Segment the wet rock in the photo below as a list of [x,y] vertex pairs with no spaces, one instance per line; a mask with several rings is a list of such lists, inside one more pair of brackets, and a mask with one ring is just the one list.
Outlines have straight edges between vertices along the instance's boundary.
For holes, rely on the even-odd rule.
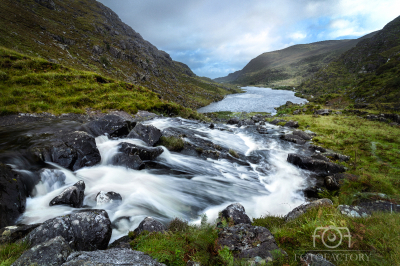
[[224,218],[228,221],[232,221],[234,225],[241,224],[251,224],[251,220],[250,219],[245,212],[245,208],[240,204],[239,203],[235,203],[226,207],[221,213],[222,218]]
[[293,135],[294,135],[298,136],[305,140],[311,140],[312,138],[311,136],[303,131],[299,130],[295,130],[293,131]]
[[161,232],[166,230],[165,226],[160,222],[151,217],[146,217],[139,225],[134,231],[136,235],[137,235],[141,234],[144,230],[151,232]]
[[264,120],[264,117],[261,115],[255,115],[251,117],[252,121],[254,121],[256,123],[260,122]]
[[112,162],[111,162],[113,165],[120,166],[137,170],[144,169],[145,166],[143,162],[137,154],[129,155],[123,153],[119,153],[114,156],[113,155]]
[[50,201],[49,206],[60,205],[68,205],[75,208],[79,208],[82,207],[84,198],[85,185],[84,181],[81,180],[74,184],[73,186],[69,187],[61,192],[62,193]]
[[218,244],[222,247],[226,246],[232,251],[234,252],[234,256],[241,259],[246,258],[262,257],[263,262],[268,262],[274,260],[274,254],[280,253],[281,255],[286,253],[278,247],[274,238],[270,231],[267,228],[258,226],[252,226],[249,224],[238,224],[238,225],[223,228],[218,235]]
[[268,132],[267,128],[260,126],[258,126],[257,129],[258,133],[261,134],[268,134]]
[[299,217],[305,213],[309,210],[316,207],[333,205],[332,201],[329,199],[323,198],[325,199],[322,199],[316,200],[306,204],[301,205],[297,207],[291,211],[285,216],[285,220],[288,221],[290,221]]
[[254,121],[249,119],[247,119],[239,121],[240,122],[236,125],[239,127],[244,126],[255,125]]
[[111,137],[120,137],[128,135],[131,129],[132,129],[131,122],[117,115],[105,115],[105,116],[93,121],[87,123],[82,126],[83,130],[87,132],[95,137],[102,135],[107,135]]
[[302,138],[299,136],[291,134],[284,134],[286,135],[282,135],[281,134],[280,139],[291,142],[302,145],[306,143],[306,141]]
[[138,111],[135,116],[134,119],[135,122],[142,122],[150,120],[155,118],[158,116],[154,113],[153,113],[146,111]]
[[105,204],[120,203],[121,203],[122,199],[122,197],[119,193],[113,192],[107,192],[101,191],[97,194],[96,198],[97,206],[100,206]]
[[138,123],[128,135],[127,137],[130,138],[138,138],[142,140],[149,145],[152,146],[157,142],[158,142],[162,135],[161,131],[155,127],[151,125],[144,125],[140,123]]
[[17,219],[25,210],[26,206],[26,202],[27,192],[23,183],[19,175],[15,172],[8,166],[0,163],[0,222],[0,228],[2,228],[10,225],[14,225]]
[[65,184],[66,176],[61,170],[53,169],[42,169],[40,172],[40,179],[45,186],[47,191],[52,191],[56,189],[60,188]]
[[365,218],[370,216],[371,214],[371,212],[365,208],[358,206],[340,205],[339,204],[338,209],[343,215],[354,218]]
[[124,142],[123,142],[119,144],[119,152],[121,152],[128,155],[135,155],[135,154],[139,156],[141,160],[153,160],[163,153],[164,150],[160,147],[146,147]]
[[133,240],[127,235],[116,240],[111,244],[109,245],[108,249],[119,248],[124,248],[131,249],[130,242]]
[[230,118],[227,123],[228,124],[232,125],[237,124],[238,124],[240,120],[238,118],[234,117],[235,118]]
[[301,262],[304,263],[301,265],[319,266],[336,266],[324,258],[324,256],[312,254],[313,253],[308,253],[300,257]]
[[297,121],[289,121],[283,126],[287,127],[291,127],[295,128],[299,127],[299,125]]
[[41,225],[28,234],[27,239],[31,244],[33,246],[40,244],[58,236],[62,236],[73,250],[83,251],[102,249],[106,249],[110,239],[112,231],[111,226],[111,222],[106,211],[98,209],[94,210],[85,210],[51,219],[46,221]]
[[325,153],[324,156],[325,156],[332,159],[333,160],[338,160],[344,162],[346,162],[350,160],[350,156],[347,156],[336,153]]
[[317,154],[319,153],[315,154],[314,154],[310,156],[314,159],[321,160],[328,162],[330,162],[330,159],[321,154]]
[[210,129],[214,129],[215,127],[215,126],[212,122],[209,127]]
[[309,145],[308,148],[310,151],[317,152],[322,152],[322,153],[326,152],[326,149],[322,147],[315,145]]
[[107,266],[121,265],[130,266],[139,266],[143,265],[150,266],[165,266],[165,264],[160,263],[155,260],[148,255],[146,255],[142,252],[129,249],[114,248],[114,249],[103,250],[99,250],[91,252],[75,252],[70,255],[67,260],[62,266],[90,266],[94,265],[98,266],[102,265]]
[[17,242],[16,241],[20,239],[21,239],[31,232],[34,229],[40,225],[42,225],[39,223],[37,224],[25,225],[11,226],[5,227],[1,229],[0,230],[0,244]]
[[372,212],[400,212],[400,205],[389,201],[383,200],[363,200],[357,205],[360,207],[362,207]]
[[23,253],[13,264],[13,266],[21,266],[32,265],[41,266],[60,265],[64,263],[72,252],[72,250],[62,236],[58,236],[50,240],[35,246]]
[[315,172],[320,174],[327,175],[344,172],[345,168],[341,165],[336,164],[331,162],[327,162],[322,160],[313,159],[312,157],[305,156],[297,154],[290,153],[288,156],[287,161],[295,165],[300,167],[300,168]]
[[314,113],[314,114],[319,115],[329,115],[332,111],[333,110],[325,109],[319,109],[321,110],[316,110]]

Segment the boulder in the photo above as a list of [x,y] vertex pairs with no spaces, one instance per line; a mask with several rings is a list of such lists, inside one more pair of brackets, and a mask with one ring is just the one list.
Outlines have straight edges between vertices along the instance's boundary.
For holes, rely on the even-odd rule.
[[294,135],[298,136],[305,140],[311,140],[312,138],[311,136],[303,131],[299,130],[295,130],[293,131],[293,135]]
[[18,173],[14,172],[9,166],[0,163],[0,224],[0,228],[2,228],[10,225],[14,225],[19,216],[25,211],[26,206],[26,202],[27,192],[23,183]]
[[223,228],[218,234],[218,244],[222,247],[226,246],[233,252],[234,256],[240,259],[248,258],[261,257],[264,263],[267,263],[273,260],[275,254],[279,253],[283,255],[285,252],[278,247],[274,238],[270,231],[267,228],[258,226],[252,226],[249,224],[238,224],[234,226]]
[[58,196],[51,200],[49,204],[50,206],[59,205],[68,205],[75,208],[79,208],[82,207],[84,198],[85,185],[84,181],[81,180],[76,183],[72,186],[67,188],[61,192]]
[[48,220],[28,234],[26,238],[30,242],[31,246],[35,246],[61,235],[73,250],[82,251],[87,251],[107,248],[112,233],[111,222],[106,211],[104,210],[97,209],[95,210],[85,210],[70,214],[61,216]]
[[120,194],[115,192],[107,192],[101,191],[97,194],[96,198],[97,206],[100,206],[105,204],[120,203],[122,200],[122,198]]
[[297,121],[289,121],[287,122],[286,122],[284,126],[286,127],[290,127],[295,128],[299,127],[299,125]]
[[366,209],[371,212],[400,212],[400,205],[389,201],[383,200],[363,200],[357,205],[360,207],[362,207]]
[[301,265],[320,266],[336,266],[324,258],[324,256],[320,255],[316,255],[311,253],[307,253],[307,254],[300,256]]
[[92,135],[92,136],[97,137],[101,135],[107,135],[111,137],[120,137],[128,135],[131,129],[131,122],[117,115],[105,115],[105,116],[93,121],[87,123],[82,126],[83,131],[85,131]]
[[306,143],[306,141],[299,136],[291,134],[284,134],[286,135],[282,135],[281,134],[280,139],[291,142],[302,145]]
[[28,250],[23,253],[12,265],[15,266],[24,266],[28,265],[43,266],[55,265],[56,266],[63,264],[67,260],[68,256],[73,252],[67,243],[62,236],[58,236],[50,240],[35,246]]
[[314,113],[314,114],[319,115],[329,115],[332,111],[333,110],[325,109],[319,109],[321,110],[316,110]]
[[212,122],[209,126],[210,129],[214,129],[215,127],[215,126]]
[[328,162],[330,162],[330,159],[326,157],[322,154],[317,154],[319,153],[315,154],[314,154],[310,156],[314,159],[321,160]]
[[237,125],[238,127],[251,125],[255,125],[254,121],[250,119],[247,119],[239,121],[239,123]]
[[160,147],[146,147],[124,142],[123,142],[119,144],[119,152],[121,152],[128,155],[138,155],[141,160],[153,160],[163,153],[164,150]]
[[371,212],[365,208],[364,207],[356,206],[343,205],[339,205],[338,208],[338,209],[341,213],[342,214],[349,217],[358,218],[365,218],[370,216],[371,214]]
[[137,170],[144,169],[145,166],[143,162],[137,154],[129,155],[122,153],[120,153],[113,156],[112,160],[112,164],[118,166],[124,166],[124,167],[133,169]]
[[26,225],[11,226],[8,226],[1,229],[0,230],[0,244],[17,242],[16,241],[23,238],[28,234],[34,229],[40,225],[40,223],[36,224]]
[[227,124],[233,125],[236,124],[237,124],[241,121],[236,117],[232,118],[230,118],[227,122]]
[[234,225],[241,224],[250,224],[250,226],[252,222],[245,212],[245,208],[240,204],[239,203],[235,203],[226,207],[221,213],[222,218],[224,218],[228,221],[232,221]]
[[155,118],[158,116],[154,113],[153,113],[146,111],[138,111],[134,117],[134,120],[132,121],[138,122],[142,122],[150,120]]
[[151,217],[146,217],[139,225],[134,231],[136,235],[138,235],[142,233],[143,231],[154,232],[162,232],[166,230],[165,226],[160,222]]
[[322,153],[326,152],[326,149],[322,147],[315,145],[309,145],[308,148],[310,151],[317,152],[322,152]]
[[275,125],[279,124],[277,123],[285,122],[286,124],[286,120],[276,119],[268,123]]
[[345,168],[341,165],[336,164],[331,162],[327,162],[322,160],[314,159],[311,157],[301,155],[292,153],[291,152],[288,156],[287,161],[303,169],[315,172],[319,174],[325,175],[329,175],[337,173],[345,172]]
[[151,125],[144,125],[140,123],[138,123],[128,135],[127,137],[130,138],[138,138],[142,140],[149,145],[152,146],[157,142],[158,142],[162,135],[161,131],[155,127]]
[[297,115],[301,113],[301,110],[299,109],[294,111],[293,110],[293,115]]
[[350,156],[347,156],[336,153],[325,153],[324,156],[325,156],[332,159],[333,160],[338,160],[342,162],[346,162],[350,160]]
[[325,199],[322,199],[316,200],[306,204],[301,205],[297,207],[291,211],[285,216],[285,220],[288,221],[290,221],[299,217],[305,213],[309,210],[316,207],[322,206],[326,206],[333,205],[332,201],[329,199],[323,198]]
[[67,260],[62,266],[98,266],[102,265],[107,266],[117,265],[134,266],[140,266],[144,265],[149,266],[165,266],[165,264],[159,263],[154,259],[140,251],[135,251],[129,248],[112,248],[114,249],[91,251],[93,252],[75,252],[70,255]]
[[258,126],[257,129],[258,133],[261,134],[268,134],[268,132],[267,128],[260,126]]
[[111,244],[108,247],[108,249],[117,248],[124,248],[131,249],[130,242],[134,239],[132,239],[127,235],[116,240]]

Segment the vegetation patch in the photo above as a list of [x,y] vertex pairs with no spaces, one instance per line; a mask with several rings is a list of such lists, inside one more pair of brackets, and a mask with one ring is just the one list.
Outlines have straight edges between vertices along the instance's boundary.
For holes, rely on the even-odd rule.
[[236,158],[240,158],[239,157],[238,153],[234,150],[233,149],[229,149],[229,154],[234,157]]
[[173,136],[169,136],[167,137],[163,136],[160,138],[160,142],[159,140],[158,145],[165,146],[168,150],[173,151],[179,151],[183,149],[184,147],[184,141],[182,138]]
[[4,244],[0,245],[0,266],[9,266],[13,264],[28,248],[29,250],[29,244],[26,242],[21,242],[19,243],[12,243]]

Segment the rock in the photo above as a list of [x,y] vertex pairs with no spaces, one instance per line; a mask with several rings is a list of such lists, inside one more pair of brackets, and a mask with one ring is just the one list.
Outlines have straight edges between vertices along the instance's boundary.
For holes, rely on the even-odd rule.
[[231,227],[226,227],[221,230],[218,234],[218,244],[222,247],[226,246],[232,251],[234,252],[234,256],[241,259],[246,258],[253,258],[258,256],[262,258],[266,262],[272,261],[274,258],[274,254],[278,253],[285,254],[285,252],[278,247],[274,238],[270,231],[267,228],[258,226],[252,226],[249,224],[238,224]]
[[342,112],[338,111],[334,113],[337,115],[342,115]]
[[291,127],[295,128],[299,127],[299,125],[297,121],[289,121],[283,126],[287,127]]
[[107,192],[101,191],[97,194],[96,198],[97,206],[100,206],[105,204],[114,203],[121,203],[122,199],[121,195],[119,193],[111,192]]
[[329,115],[332,111],[333,110],[325,109],[319,109],[321,110],[316,110],[314,113],[314,114],[319,115]]
[[254,121],[256,123],[260,122],[264,120],[263,116],[259,115],[255,115],[251,117],[252,121]]
[[201,263],[193,261],[191,261],[189,260],[186,264],[186,266],[201,266]]
[[143,162],[137,154],[132,155],[122,154],[124,153],[120,153],[113,156],[111,164],[118,166],[124,166],[124,167],[133,169],[137,170],[144,169],[145,166]]
[[98,209],[94,210],[85,210],[70,214],[61,216],[48,220],[28,234],[26,238],[31,244],[33,246],[40,244],[58,236],[62,236],[73,250],[84,251],[102,249],[106,249],[112,234],[111,222],[106,211]]
[[371,212],[400,212],[400,205],[389,201],[383,200],[363,200],[357,205],[360,207],[362,207],[366,209]]
[[291,134],[284,134],[286,135],[282,135],[281,134],[280,139],[291,142],[302,145],[306,143],[306,141],[299,136]]
[[261,134],[268,134],[268,132],[267,128],[260,126],[258,126],[257,129],[258,133]]
[[234,118],[230,118],[227,123],[228,124],[232,125],[237,124],[239,123],[239,119],[235,117]]
[[42,183],[46,186],[46,190],[49,192],[57,189],[60,188],[65,185],[66,175],[61,170],[53,169],[42,169],[40,172],[40,179]]
[[301,256],[300,259],[302,263],[302,265],[319,266],[335,266],[335,265],[325,259],[323,255],[316,255],[311,253],[307,253],[307,254]]
[[301,205],[297,207],[291,211],[285,216],[285,220],[288,221],[295,219],[305,213],[309,210],[316,207],[322,206],[326,206],[333,205],[332,201],[329,199],[323,198],[325,199],[320,199],[315,201],[309,202],[311,203]]
[[114,249],[103,250],[99,250],[91,252],[75,252],[70,255],[67,260],[62,266],[112,266],[116,265],[133,266],[165,266],[165,264],[160,263],[155,260],[148,255],[146,255],[142,252],[129,249],[114,248]]
[[142,140],[149,145],[152,146],[157,142],[158,142],[162,135],[161,131],[155,127],[151,125],[147,125],[147,126],[140,123],[138,123],[128,135],[127,137],[130,138],[138,138]]
[[31,152],[45,162],[52,162],[70,170],[75,171],[83,167],[93,166],[101,161],[101,157],[96,145],[94,137],[83,131],[77,131],[64,134],[60,133],[52,138],[48,142],[36,145],[31,148]]
[[315,145],[310,145],[309,144],[308,149],[314,152],[319,151],[317,152],[322,152],[322,153],[326,152],[326,149],[322,147]]
[[0,244],[17,242],[16,241],[20,239],[21,239],[31,232],[34,229],[40,225],[40,223],[36,224],[26,225],[11,226],[5,227],[1,229],[0,230]]
[[305,112],[307,111],[307,108],[303,108],[302,111]]
[[325,156],[332,159],[333,160],[338,160],[344,162],[346,162],[350,160],[350,156],[347,156],[336,153],[325,153],[324,156]]
[[37,245],[26,251],[11,265],[16,266],[24,266],[29,265],[44,266],[48,266],[52,265],[57,266],[62,264],[66,261],[68,257],[72,252],[72,251],[67,242],[60,235],[54,238],[41,244]]
[[274,119],[276,120],[274,120],[268,123],[275,125],[277,125],[277,124],[282,122],[286,122],[286,120]]
[[153,113],[146,111],[138,111],[135,116],[134,119],[135,122],[142,122],[150,120],[157,117],[158,116],[154,113]]
[[212,122],[209,127],[210,129],[214,129],[215,127],[215,126]]
[[149,232],[162,232],[166,230],[165,226],[160,222],[151,217],[146,217],[139,225],[134,231],[136,235],[142,234],[141,233],[145,230]]
[[71,207],[78,208],[82,207],[84,198],[85,185],[84,181],[81,180],[74,184],[73,186],[69,187],[61,192],[62,193],[50,201],[49,205],[51,206],[58,205],[70,205]]
[[327,175],[344,172],[345,168],[341,165],[336,164],[331,162],[327,162],[322,160],[313,159],[312,157],[305,156],[297,154],[290,153],[288,156],[287,161],[295,165],[300,167],[300,168],[315,172],[320,174]]
[[247,119],[239,121],[239,123],[237,125],[238,127],[251,125],[255,125],[254,121],[249,119]]
[[23,183],[19,175],[15,172],[8,166],[0,163],[0,222],[0,228],[2,228],[10,225],[14,225],[17,219],[25,210],[26,206],[26,202],[27,192]]
[[303,131],[299,130],[295,130],[293,131],[293,135],[294,135],[298,136],[305,140],[311,140],[312,138],[311,136]]
[[298,109],[298,110],[293,111],[293,115],[297,115],[302,111]]
[[117,248],[124,248],[131,249],[130,242],[133,240],[127,235],[116,240],[111,244],[108,247],[108,249]]
[[340,205],[339,204],[338,209],[343,215],[354,218],[365,218],[370,216],[371,214],[371,212],[365,208],[358,206]]
[[330,162],[330,159],[326,157],[322,154],[317,154],[319,153],[315,154],[314,154],[310,156],[314,159],[321,160],[328,162]]
[[124,142],[123,142],[119,144],[119,152],[121,152],[128,155],[138,155],[141,160],[153,160],[163,153],[164,150],[160,147],[146,147]]
[[54,0],[35,0],[35,2],[51,10],[55,10],[56,6],[54,2],[52,1]]
[[117,115],[105,115],[105,116],[96,120],[87,123],[82,126],[83,130],[87,132],[95,137],[102,135],[107,135],[111,137],[120,137],[128,135],[131,129],[131,122]]
[[252,222],[245,212],[245,208],[240,204],[239,203],[235,203],[226,207],[221,213],[222,218],[225,218],[229,223],[230,219],[232,221],[234,225],[241,224],[250,224],[250,226]]

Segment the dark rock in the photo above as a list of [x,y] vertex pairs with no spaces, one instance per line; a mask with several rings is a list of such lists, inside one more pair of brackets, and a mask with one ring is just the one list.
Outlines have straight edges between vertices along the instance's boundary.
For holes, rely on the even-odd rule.
[[264,120],[263,117],[264,116],[258,115],[254,115],[251,119],[256,123],[260,122]]
[[210,129],[214,129],[215,127],[213,123],[211,123],[209,127]]
[[311,157],[290,153],[292,154],[288,154],[288,156],[287,161],[303,169],[316,172],[317,173],[327,175],[344,172],[345,168],[341,165],[321,160],[314,159]]
[[350,160],[350,156],[347,156],[336,153],[325,153],[324,156],[325,156],[332,159],[333,160],[338,160],[344,162],[346,162]]
[[157,142],[158,142],[162,135],[161,131],[153,126],[151,125],[147,125],[147,126],[140,123],[138,123],[128,135],[127,137],[130,138],[138,138],[142,140],[148,144],[148,145],[152,146]]
[[114,249],[91,251],[93,252],[75,252],[70,255],[67,260],[62,266],[112,266],[116,265],[133,266],[165,266],[165,264],[160,263],[155,260],[148,255],[146,255],[142,252],[130,249],[112,248]]
[[276,120],[274,120],[268,123],[275,125],[277,125],[277,124],[282,122],[286,122],[286,120],[274,119]]
[[258,126],[257,129],[258,133],[261,134],[268,134],[268,132],[267,128],[260,126]]
[[316,207],[322,206],[326,206],[333,205],[332,201],[329,199],[323,198],[325,199],[321,199],[305,204],[301,205],[297,207],[291,211],[285,216],[285,220],[288,221],[290,221],[297,218],[305,213],[309,210]]
[[400,205],[389,201],[383,200],[362,200],[358,205],[359,207],[363,207],[369,211],[372,212],[400,212]]
[[319,109],[321,110],[316,110],[314,113],[314,114],[319,115],[329,115],[332,111],[333,110],[325,109]]
[[150,120],[157,117],[158,116],[154,113],[153,113],[146,111],[138,111],[135,116],[134,119],[135,122],[142,122]]
[[119,152],[121,152],[128,155],[137,155],[139,156],[141,160],[153,160],[163,153],[164,150],[160,147],[146,147],[124,142],[123,142],[119,144]]
[[324,256],[320,255],[316,255],[311,253],[308,253],[300,257],[300,259],[302,263],[302,265],[319,266],[335,266],[335,265],[325,259]]
[[165,226],[160,222],[151,217],[146,217],[139,225],[134,231],[136,235],[138,235],[142,233],[143,231],[154,232],[162,232],[166,230]]
[[326,149],[322,147],[315,145],[310,145],[309,144],[308,149],[314,152],[318,151],[323,153],[326,152]]
[[68,257],[72,252],[72,250],[62,236],[58,236],[50,240],[35,246],[23,253],[12,265],[15,266],[25,266],[29,265],[44,266],[48,266],[52,265],[57,266],[62,264],[66,261]]
[[298,136],[305,140],[311,140],[312,138],[311,136],[303,131],[299,130],[295,130],[293,131],[293,135],[294,135]]
[[130,243],[133,240],[127,235],[116,240],[111,244],[109,245],[108,249],[117,248],[125,248],[129,249],[131,248]]
[[37,223],[39,224],[24,225],[12,226],[5,227],[1,229],[0,230],[0,244],[8,243],[12,243],[24,237],[41,224]]
[[238,127],[251,125],[255,125],[254,121],[249,119],[247,119],[239,121],[239,123],[237,125]]
[[70,205],[71,207],[78,208],[82,207],[84,198],[85,185],[84,181],[81,180],[74,184],[73,186],[69,187],[61,192],[62,193],[50,201],[49,205],[51,206],[58,205]]
[[137,170],[144,169],[145,166],[143,162],[137,154],[132,155],[122,154],[124,153],[120,153],[113,156],[112,160],[112,164],[118,166],[122,166],[133,169]]
[[107,135],[111,137],[120,137],[128,135],[131,129],[131,123],[125,119],[117,115],[107,115],[103,117],[85,124],[82,126],[83,130],[87,132],[95,137],[102,135]]
[[365,208],[364,207],[356,206],[343,205],[339,205],[338,208],[338,209],[343,215],[354,218],[365,218],[370,216],[371,214],[371,212]]
[[222,218],[224,218],[228,221],[232,220],[231,221],[235,224],[233,225],[242,224],[251,224],[251,220],[250,219],[245,212],[245,208],[240,204],[239,203],[235,203],[228,206],[221,212]]
[[328,162],[330,162],[330,159],[321,154],[317,154],[319,153],[315,154],[314,154],[310,156],[314,159],[321,160]]
[[97,206],[100,206],[106,204],[119,203],[122,201],[122,197],[119,193],[113,192],[107,192],[101,191],[97,194],[96,198]]
[[282,135],[279,137],[283,140],[291,142],[302,145],[303,144],[307,143],[306,142],[304,139],[299,136],[291,134],[284,134],[286,135]]
[[298,110],[293,111],[293,115],[297,115],[302,111],[298,109]]
[[26,206],[26,202],[27,192],[23,183],[19,175],[15,172],[8,166],[0,163],[0,228],[15,224],[15,222],[20,215],[25,211]]
[[238,224],[238,225],[223,228],[218,235],[218,244],[222,247],[226,246],[230,250],[234,252],[234,256],[241,259],[246,258],[253,258],[257,256],[261,257],[264,262],[271,262],[274,258],[274,254],[278,253],[285,254],[285,252],[278,247],[274,238],[270,231],[267,228],[258,226],[252,226],[249,224]]
[[28,234],[27,239],[34,246],[47,241],[58,236],[62,236],[73,250],[89,250],[106,249],[110,239],[112,231],[111,226],[111,222],[106,211],[97,209],[98,210],[85,210],[51,219],[46,221],[41,225]]
[[235,118],[230,118],[227,123],[228,124],[232,125],[237,124],[238,124],[240,120],[238,118],[234,117]]
[[291,127],[295,128],[299,127],[299,125],[297,121],[289,121],[283,126],[287,127]]

